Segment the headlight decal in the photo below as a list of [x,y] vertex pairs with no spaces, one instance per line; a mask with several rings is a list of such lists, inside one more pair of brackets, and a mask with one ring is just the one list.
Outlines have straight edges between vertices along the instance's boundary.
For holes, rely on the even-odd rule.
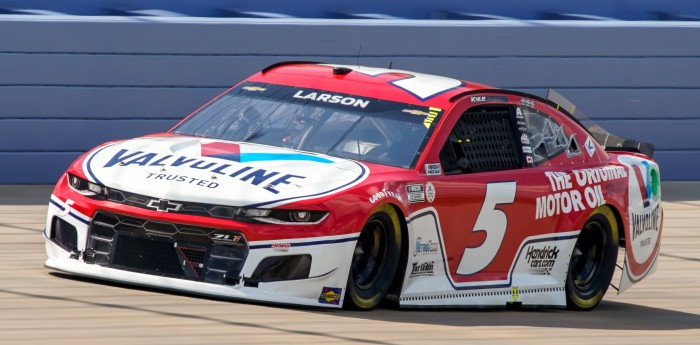
[[[249,223],[262,223],[284,225],[313,225],[321,223],[328,215],[328,211],[308,210],[294,210],[274,209],[246,208],[224,205],[218,205],[161,199],[114,189],[84,179],[67,172],[67,184],[75,191],[89,198],[97,200],[105,200],[121,204],[152,210],[156,209],[161,212],[195,215],[223,219],[229,219]],[[178,206],[176,207],[154,207],[162,204]]]

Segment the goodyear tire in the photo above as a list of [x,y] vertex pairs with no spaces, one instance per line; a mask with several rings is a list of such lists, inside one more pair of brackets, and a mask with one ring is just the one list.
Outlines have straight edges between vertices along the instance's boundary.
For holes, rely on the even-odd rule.
[[347,309],[360,310],[370,310],[378,305],[386,296],[398,268],[401,244],[401,229],[397,212],[389,205],[383,205],[374,211],[363,227],[356,245],[353,255],[344,304]]
[[586,222],[580,234],[571,257],[565,286],[567,303],[567,308],[573,310],[591,310],[599,304],[606,292],[611,281],[617,260],[618,246],[618,226],[615,216],[609,208],[604,206],[596,209]]

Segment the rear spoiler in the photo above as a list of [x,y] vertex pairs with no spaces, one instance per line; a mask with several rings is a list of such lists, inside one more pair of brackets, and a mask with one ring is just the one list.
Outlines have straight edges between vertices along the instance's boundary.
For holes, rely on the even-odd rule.
[[547,99],[557,104],[560,108],[560,110],[564,110],[581,123],[601,146],[608,152],[634,152],[643,154],[651,158],[656,150],[653,144],[625,138],[611,134],[596,124],[581,112],[577,110],[575,105],[556,91],[549,89]]

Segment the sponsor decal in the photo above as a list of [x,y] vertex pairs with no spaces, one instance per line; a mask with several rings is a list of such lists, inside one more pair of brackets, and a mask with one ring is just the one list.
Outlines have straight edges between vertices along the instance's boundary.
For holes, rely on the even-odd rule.
[[426,175],[433,176],[438,175],[442,175],[442,168],[440,163],[427,163],[429,164],[425,164],[425,167]]
[[432,203],[434,200],[436,196],[436,192],[432,182],[427,182],[425,186],[425,194],[428,201],[428,202]]
[[589,135],[588,137],[584,144],[586,150],[591,158],[594,154],[596,149],[592,139]]
[[399,193],[385,189],[384,189],[369,197],[369,202],[373,204],[381,199],[388,197],[392,197],[399,200],[399,201],[403,201]]
[[512,289],[512,294],[513,302],[517,302],[519,296],[518,293],[518,288],[517,286],[513,286]]
[[424,186],[421,184],[409,184],[407,185],[406,186],[406,190],[408,197],[409,204],[410,203],[415,203],[424,202],[425,200]]
[[521,144],[525,145],[529,145],[530,143],[528,135],[525,133],[524,132],[521,136],[520,141],[521,139]]
[[[524,117],[522,111],[518,106],[516,109],[516,119],[524,119]],[[517,123],[520,125],[520,122]]]
[[306,161],[311,161],[321,163],[332,163],[332,161],[328,159],[314,155],[299,153],[257,153],[253,152],[249,153],[240,153],[240,144],[230,143],[223,143],[219,142],[207,143],[202,142],[201,144],[201,155],[204,157],[213,157],[238,162],[271,161],[293,160],[297,161],[301,160]]
[[[644,208],[649,207],[652,203],[652,201],[658,201],[660,197],[660,185],[658,166],[655,164],[650,164],[649,161],[644,160],[640,162],[642,166],[636,165],[632,166],[633,169],[638,181],[643,181],[639,187]],[[643,166],[644,172],[641,171]]]
[[540,219],[556,215],[596,208],[606,203],[601,184],[603,182],[612,181],[627,178],[627,173],[625,168],[617,166],[608,167],[574,170],[570,173],[566,172],[545,172],[545,175],[549,180],[553,193],[536,198],[536,213],[535,218]]
[[168,200],[162,199],[152,199],[147,203],[146,207],[155,209],[160,212],[176,212],[181,209],[183,205],[179,203],[172,202]]
[[522,149],[524,153],[532,153],[532,150],[530,146],[523,146]]
[[323,287],[320,295],[318,301],[319,303],[326,304],[338,305],[341,297],[342,292],[342,288]]
[[521,98],[520,100],[520,104],[524,106],[530,107],[531,108],[535,108],[535,103],[532,99],[526,98]]
[[236,235],[228,233],[213,233],[213,234],[209,236],[215,241],[219,241],[228,242],[238,243],[241,239],[242,238],[240,235]]
[[412,263],[412,268],[409,277],[410,278],[418,276],[433,276],[434,274],[434,261],[425,261],[427,262],[417,263]]
[[[248,166],[235,165],[187,157],[137,151],[132,152],[126,149],[120,149],[102,168],[111,168],[118,163],[120,167],[138,166],[179,167],[184,167],[195,170],[202,170],[211,172],[213,176],[222,175],[257,186],[268,192],[275,194],[279,193],[278,187],[285,185],[296,185],[294,180],[305,179],[305,176],[286,174],[280,172]],[[219,183],[211,181],[178,174],[152,173],[147,173],[146,179],[159,180],[165,180],[213,189],[219,187]],[[212,152],[203,150],[201,155],[225,159],[220,153],[212,154]],[[236,152],[228,152],[224,155],[235,160]],[[201,144],[204,149],[206,144]],[[220,145],[215,146],[220,149]]]
[[408,113],[414,115],[429,116],[430,114],[431,113],[415,109],[403,109],[402,112]]
[[633,165],[632,168],[639,184],[640,195],[643,207],[630,208],[630,230],[633,240],[638,242],[640,248],[648,246],[652,244],[652,238],[657,238],[660,227],[661,219],[660,205],[659,201],[660,197],[658,165],[652,165],[648,161],[643,160],[640,165]]
[[645,207],[642,211],[644,212],[638,213],[631,210],[630,215],[631,227],[630,231],[632,235],[632,240],[635,241],[642,237],[639,241],[639,246],[644,247],[650,245],[652,238],[657,238],[660,225],[661,218],[660,205],[659,203],[654,207]]
[[532,156],[530,155],[526,155],[526,160],[527,164],[531,165],[534,164],[534,161]]
[[289,243],[272,243],[271,247],[272,249],[277,251],[288,252],[291,246],[291,244]]
[[263,92],[267,90],[266,88],[255,86],[245,86],[241,89],[248,91],[254,91]]
[[429,107],[429,115],[424,119],[423,123],[425,127],[429,129],[436,118],[440,113],[443,109],[433,107]]
[[507,102],[508,100],[509,99],[505,96],[471,96],[470,98],[471,102],[475,103],[480,102]]
[[337,95],[326,93],[312,92],[305,94],[303,90],[298,90],[293,96],[294,98],[301,99],[311,100],[328,103],[334,104],[338,104],[355,107],[366,108],[371,102],[368,100],[341,95]]
[[417,237],[415,245],[415,249],[413,255],[415,257],[419,255],[434,255],[438,253],[439,246],[437,242],[433,242],[432,240],[428,240],[427,242],[423,242],[421,237]]
[[544,245],[542,248],[537,245],[530,245],[527,249],[525,258],[529,267],[528,268],[528,272],[535,275],[550,275],[551,271],[554,267],[560,251],[557,246]]
[[659,246],[662,218],[662,209],[660,201],[660,179],[658,167],[653,161],[639,157],[631,156],[619,156],[618,160],[629,169],[629,177],[627,182],[628,194],[628,211],[629,237],[627,243],[625,273],[621,284],[625,289],[642,279],[654,270],[655,264],[659,251]]
[[[164,180],[179,182],[183,182],[195,186],[210,188],[216,188],[220,185],[216,182],[197,178],[190,177],[185,175],[169,174],[164,174],[148,173],[145,179]],[[148,207],[156,208],[157,207],[151,206],[149,203]],[[216,179],[216,176],[212,175],[213,179]]]

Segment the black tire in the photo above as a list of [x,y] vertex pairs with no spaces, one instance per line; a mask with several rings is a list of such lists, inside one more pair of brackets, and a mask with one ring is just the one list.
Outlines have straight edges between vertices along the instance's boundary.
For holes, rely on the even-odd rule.
[[596,209],[586,222],[579,236],[570,260],[565,288],[566,294],[567,308],[571,310],[579,310],[586,311],[591,310],[599,304],[606,292],[611,281],[616,265],[618,250],[618,226],[615,216],[609,208],[604,206]]
[[345,308],[355,310],[371,310],[383,301],[392,283],[398,267],[401,249],[401,229],[398,215],[392,206],[384,205],[377,208],[364,225],[356,245],[351,264],[344,303]]

